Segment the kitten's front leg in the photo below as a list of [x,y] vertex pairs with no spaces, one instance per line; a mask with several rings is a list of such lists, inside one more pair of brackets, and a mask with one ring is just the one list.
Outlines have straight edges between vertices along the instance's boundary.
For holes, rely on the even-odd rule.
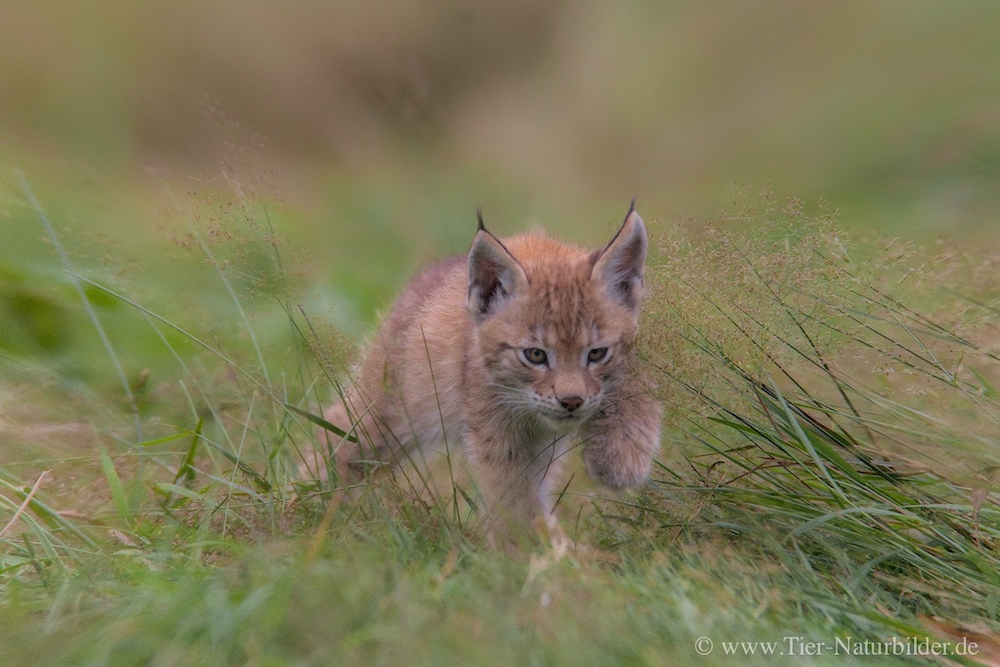
[[562,449],[560,440],[554,438],[538,447],[513,430],[499,433],[471,428],[466,435],[467,456],[472,467],[473,475],[486,506],[488,537],[495,546],[510,545],[531,537],[539,520],[550,522],[553,502],[549,496],[551,480],[555,477]]
[[650,473],[653,457],[659,452],[662,406],[649,393],[638,393],[618,400],[607,406],[587,422],[582,428],[580,434],[584,449],[582,454],[587,473],[594,480],[612,489],[617,490],[638,485],[646,481]]

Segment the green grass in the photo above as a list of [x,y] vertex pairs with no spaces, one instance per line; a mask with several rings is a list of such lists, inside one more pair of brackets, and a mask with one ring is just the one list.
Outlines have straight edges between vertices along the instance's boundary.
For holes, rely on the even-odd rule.
[[[299,471],[310,450],[321,449],[309,418],[333,392],[350,346],[304,303],[279,236],[281,208],[249,196],[202,216],[185,216],[183,244],[195,260],[150,266],[149,272],[199,275],[199,291],[150,276],[111,280],[67,253],[35,288],[62,321],[107,344],[71,340],[48,352],[40,339],[4,349],[4,462],[0,469],[0,647],[2,664],[745,664],[746,658],[726,655],[727,642],[773,642],[780,653],[798,640],[826,642],[824,654],[751,657],[752,664],[935,664],[922,658],[834,655],[834,640],[951,639],[963,632],[994,651],[1000,589],[999,528],[995,479],[999,413],[991,286],[971,281],[965,296],[932,289],[944,274],[975,278],[974,264],[935,264],[845,242],[834,215],[805,213],[798,201],[777,205],[766,192],[709,231],[656,225],[642,353],[668,405],[664,454],[651,482],[633,495],[602,499],[576,474],[559,507],[565,529],[585,548],[568,552],[541,544],[516,559],[484,547],[468,502],[474,492],[462,476],[438,469],[434,485],[400,474],[381,477],[350,502]],[[20,220],[44,233],[48,215],[24,182]],[[709,657],[696,652],[702,636],[715,642]],[[52,238],[72,248],[54,220]]]

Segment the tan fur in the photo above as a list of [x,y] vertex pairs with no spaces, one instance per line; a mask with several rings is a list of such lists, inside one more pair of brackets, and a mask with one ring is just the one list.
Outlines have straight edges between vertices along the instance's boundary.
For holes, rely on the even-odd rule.
[[[645,482],[659,444],[660,408],[637,371],[632,348],[636,338],[646,236],[641,218],[632,210],[622,228],[606,249],[592,252],[556,241],[538,232],[519,235],[501,241],[480,226],[468,256],[449,259],[423,270],[403,291],[382,324],[343,402],[330,407],[324,416],[335,425],[357,434],[358,444],[342,441],[337,451],[338,470],[344,479],[356,479],[368,460],[395,462],[425,445],[462,442],[476,482],[489,511],[491,534],[504,540],[552,511],[552,480],[562,457],[574,441],[582,442],[586,470],[593,479],[616,490]],[[537,356],[544,351],[546,364],[532,363],[525,354]],[[595,362],[587,356],[607,347],[607,355]]]

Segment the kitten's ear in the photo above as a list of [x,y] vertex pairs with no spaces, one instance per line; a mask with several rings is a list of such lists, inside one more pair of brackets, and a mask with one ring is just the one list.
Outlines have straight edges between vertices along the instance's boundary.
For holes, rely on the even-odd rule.
[[597,257],[592,270],[592,279],[601,283],[609,293],[629,308],[637,309],[643,292],[643,270],[647,247],[647,236],[643,220],[634,210],[634,200],[622,226],[608,245]]
[[480,214],[479,219],[479,227],[468,255],[468,293],[467,304],[474,321],[481,322],[503,302],[513,296],[526,287],[527,279],[520,265],[498,239],[485,229]]

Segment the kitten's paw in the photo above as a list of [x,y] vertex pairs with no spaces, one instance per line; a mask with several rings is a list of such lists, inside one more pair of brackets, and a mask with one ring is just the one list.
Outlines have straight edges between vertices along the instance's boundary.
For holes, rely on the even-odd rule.
[[660,450],[660,423],[662,408],[650,393],[632,393],[629,399],[613,401],[612,406],[600,413],[580,431],[581,440],[584,444],[583,457],[588,475],[596,481],[614,490],[619,490],[640,485],[647,480],[651,471],[653,458]]
[[583,459],[588,476],[595,481],[614,490],[619,490],[640,485],[648,479],[652,465],[652,456],[637,448],[626,446],[614,446],[607,443],[593,443],[586,446],[583,451]]

